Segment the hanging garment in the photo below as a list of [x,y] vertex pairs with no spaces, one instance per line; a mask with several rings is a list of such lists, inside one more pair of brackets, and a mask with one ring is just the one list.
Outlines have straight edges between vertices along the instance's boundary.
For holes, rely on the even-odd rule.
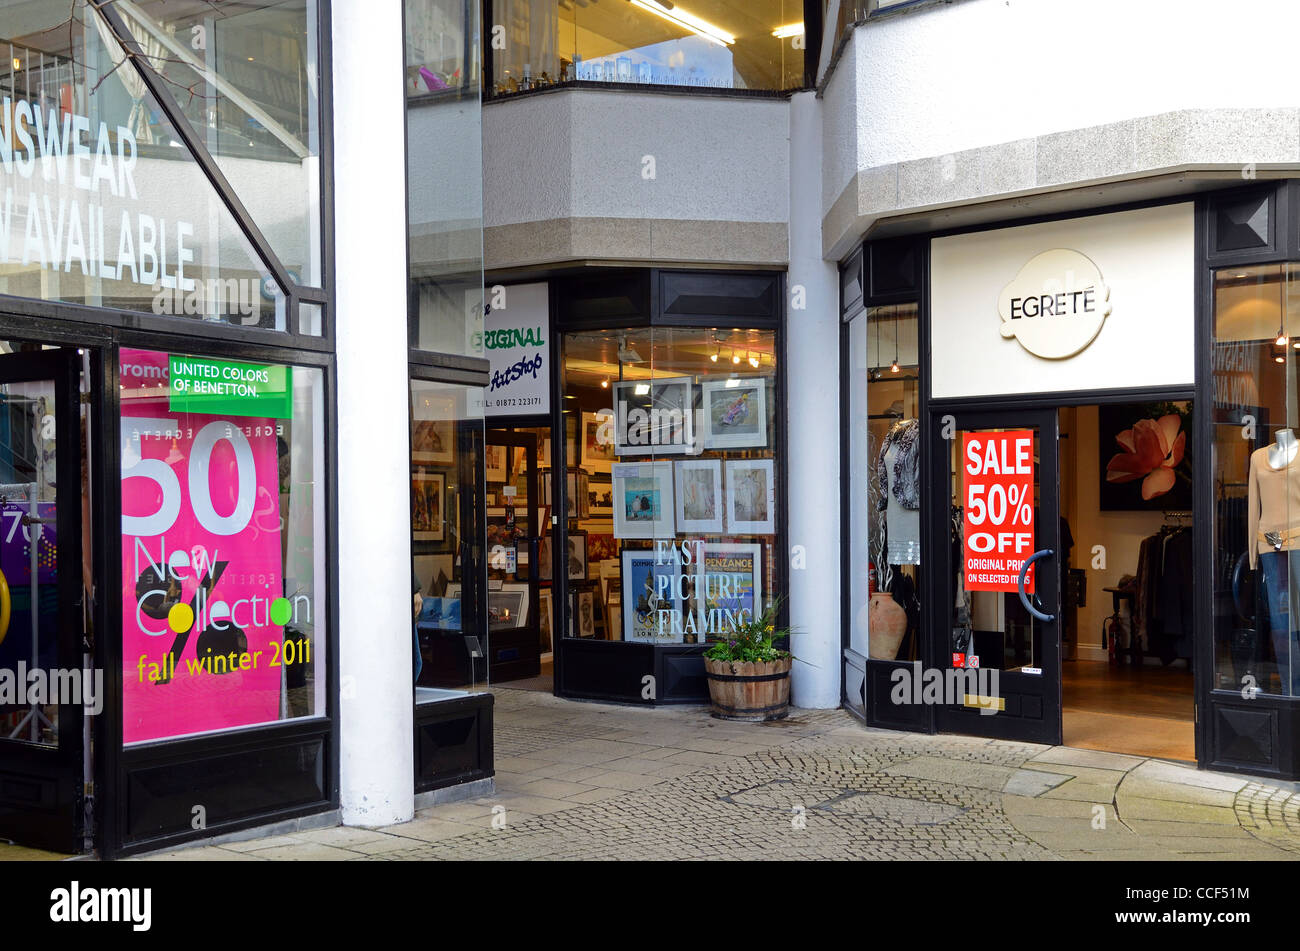
[[920,535],[919,422],[913,418],[894,425],[884,439],[877,459],[876,477],[880,494],[879,509],[886,512],[886,560],[888,564],[920,564]]

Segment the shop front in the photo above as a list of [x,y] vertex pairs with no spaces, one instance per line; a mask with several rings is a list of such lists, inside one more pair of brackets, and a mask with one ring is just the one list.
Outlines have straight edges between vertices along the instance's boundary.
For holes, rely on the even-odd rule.
[[776,273],[587,268],[520,283],[488,283],[484,338],[493,372],[485,399],[488,636],[487,675],[492,681],[552,691],[558,696],[642,704],[700,702],[709,697],[701,655],[707,642],[758,614],[785,591],[782,375],[783,275]]
[[0,4],[8,30],[0,90],[0,497],[0,838],[68,853],[124,854],[250,826],[326,813],[338,804],[333,525],[333,348],[326,202],[321,198],[324,27],[314,2],[248,5],[226,15],[141,1],[133,4]]
[[1293,779],[1300,770],[1294,736],[1300,709],[1295,680],[1298,587],[1290,579],[1297,376],[1300,324],[1292,270],[1300,240],[1294,225],[1296,185],[1284,183],[944,234],[868,242],[841,268],[845,437],[844,703],[871,725],[1066,745],[1190,761],[1204,766]]

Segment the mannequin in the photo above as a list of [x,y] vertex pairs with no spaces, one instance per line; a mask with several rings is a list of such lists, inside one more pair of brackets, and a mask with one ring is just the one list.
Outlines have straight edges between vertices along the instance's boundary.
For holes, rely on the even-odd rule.
[[1291,429],[1280,429],[1272,444],[1255,451],[1250,458],[1248,484],[1248,551],[1251,568],[1258,566],[1262,598],[1259,604],[1266,609],[1283,695],[1300,695],[1300,465],[1296,464],[1300,443]]
[[878,508],[886,513],[886,564],[891,565],[920,564],[920,535],[919,424],[916,419],[905,419],[895,424],[884,438],[877,461],[877,479],[881,494]]
[[1269,466],[1274,469],[1283,469],[1295,460],[1300,445],[1293,431],[1289,429],[1280,429],[1275,437],[1275,442],[1267,448]]

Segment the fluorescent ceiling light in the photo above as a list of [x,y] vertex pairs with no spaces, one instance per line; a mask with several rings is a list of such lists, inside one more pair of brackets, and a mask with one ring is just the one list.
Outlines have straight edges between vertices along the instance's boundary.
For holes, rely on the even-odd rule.
[[704,20],[677,7],[668,0],[629,0],[632,4],[657,15],[720,45],[731,45],[735,43],[735,36]]
[[804,23],[799,23],[782,26],[771,32],[775,38],[790,38],[804,34],[805,30]]

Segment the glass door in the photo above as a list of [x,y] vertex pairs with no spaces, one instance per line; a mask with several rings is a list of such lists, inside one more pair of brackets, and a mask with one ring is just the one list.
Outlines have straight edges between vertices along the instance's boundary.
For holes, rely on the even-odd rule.
[[79,852],[82,843],[83,699],[94,708],[103,702],[103,676],[92,676],[84,640],[82,505],[89,491],[81,461],[82,424],[76,352],[67,349],[0,354],[0,838],[62,852]]
[[492,683],[536,677],[540,674],[541,634],[539,627],[538,580],[550,568],[550,549],[539,546],[537,439],[534,433],[509,430],[486,431],[485,476],[487,499],[487,623],[489,643],[489,675]]
[[940,573],[936,583],[942,609],[932,613],[931,645],[936,671],[923,673],[921,693],[936,704],[936,726],[940,731],[1053,744],[1061,743],[1060,597],[1058,428],[1056,410],[954,413],[938,410],[931,417],[932,486],[934,493],[932,551],[949,553],[951,570]]

